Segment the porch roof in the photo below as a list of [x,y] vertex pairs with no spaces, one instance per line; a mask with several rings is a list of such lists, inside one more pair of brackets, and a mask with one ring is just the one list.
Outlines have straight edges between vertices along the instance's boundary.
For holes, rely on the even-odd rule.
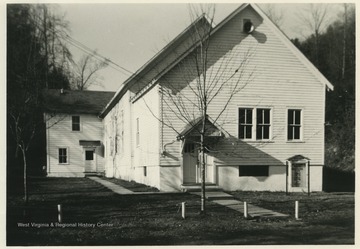
[[[198,117],[187,124],[185,126],[182,130],[177,136],[177,140],[181,140],[188,136],[194,136],[192,137],[200,136],[201,127],[202,123],[202,117]],[[208,137],[222,137],[223,135],[222,129],[218,127],[211,121],[210,121],[208,116],[206,114],[205,123],[205,136]]]
[[89,147],[97,147],[101,146],[101,141],[97,140],[79,140],[79,144],[80,146]]
[[295,162],[298,161],[305,160],[310,161],[310,159],[302,155],[297,155],[293,156],[287,159],[287,161]]

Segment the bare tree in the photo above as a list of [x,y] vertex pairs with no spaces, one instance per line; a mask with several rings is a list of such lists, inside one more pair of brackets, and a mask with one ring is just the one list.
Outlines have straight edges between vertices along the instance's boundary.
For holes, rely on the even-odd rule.
[[318,66],[319,60],[319,41],[320,35],[325,29],[328,26],[329,22],[329,14],[328,16],[329,9],[329,5],[327,4],[309,4],[307,8],[302,12],[299,12],[298,17],[303,24],[309,29],[314,36],[315,40],[315,65]]
[[77,89],[78,90],[85,90],[91,86],[92,85],[100,85],[101,87],[101,83],[99,80],[99,76],[97,72],[107,67],[108,63],[107,61],[99,61],[95,57],[96,52],[94,52],[95,54],[89,54],[82,57],[78,63],[74,65],[74,71],[73,88]]
[[[166,76],[161,79],[166,82],[159,85],[164,107],[167,111],[161,118],[152,113],[161,123],[181,135],[179,128],[173,125],[174,117],[193,129],[200,137],[200,141],[194,140],[192,141],[198,145],[198,152],[201,169],[201,214],[205,214],[206,209],[205,206],[206,195],[205,190],[206,153],[212,149],[211,144],[207,142],[207,138],[209,129],[209,110],[212,106],[219,105],[219,99],[221,99],[221,105],[220,109],[216,114],[212,113],[211,122],[215,125],[224,113],[234,96],[240,92],[252,80],[253,76],[252,70],[247,69],[252,53],[250,48],[243,51],[232,51],[225,43],[221,49],[217,44],[212,42],[214,27],[215,5],[200,5],[198,8],[191,5],[189,11],[192,22],[190,29],[191,43],[188,47],[190,51],[187,57],[183,59],[177,64],[176,68],[180,73],[182,83],[176,83],[166,80]],[[150,111],[150,107],[143,98],[143,100]],[[187,91],[182,90],[186,87]],[[240,62],[237,58],[241,58]]]
[[264,12],[275,25],[279,28],[282,26],[284,18],[284,12],[278,8],[277,9],[276,4],[265,4],[261,6]]

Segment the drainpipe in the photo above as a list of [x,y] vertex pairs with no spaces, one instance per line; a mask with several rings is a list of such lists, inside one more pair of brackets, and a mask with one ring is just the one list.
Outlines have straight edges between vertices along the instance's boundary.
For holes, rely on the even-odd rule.
[[310,161],[307,162],[308,166],[308,196],[310,196]]
[[163,148],[161,154],[164,158],[166,151],[166,146],[170,145],[177,141],[178,140],[174,140],[172,141],[167,143],[163,145]]
[[288,173],[289,175],[288,168],[288,161],[286,161],[286,195],[288,195]]

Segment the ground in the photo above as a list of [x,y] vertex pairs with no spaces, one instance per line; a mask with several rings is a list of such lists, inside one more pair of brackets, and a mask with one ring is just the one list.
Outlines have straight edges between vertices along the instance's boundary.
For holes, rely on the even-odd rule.
[[[285,193],[261,192],[230,192],[237,198],[252,204],[291,215],[287,219],[245,219],[242,214],[211,202],[207,202],[207,214],[203,216],[199,215],[200,205],[200,197],[186,193],[173,194],[121,195],[115,194],[98,183],[86,178],[31,178],[29,185],[30,200],[27,206],[22,203],[21,194],[16,188],[8,189],[7,212],[7,246],[29,246],[46,245],[50,246],[83,245],[267,245],[276,244],[281,245],[354,244],[354,193],[313,193],[309,196],[304,193],[285,195]],[[57,209],[58,204],[63,205],[62,225],[75,225],[76,227],[63,227],[56,223],[58,218]],[[143,192],[148,188],[136,184],[123,182],[127,188]],[[300,220],[294,220],[294,200],[300,201]],[[180,208],[181,202],[186,202],[187,210],[187,218],[182,220]],[[84,223],[93,224],[95,227],[85,227]],[[30,227],[21,227],[20,222],[24,224]],[[123,181],[114,181],[121,185]],[[50,226],[37,228],[34,226]]]

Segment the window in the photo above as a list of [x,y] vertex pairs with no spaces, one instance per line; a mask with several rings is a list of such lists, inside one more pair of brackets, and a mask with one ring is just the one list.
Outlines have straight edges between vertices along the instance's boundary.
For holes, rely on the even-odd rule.
[[242,139],[251,139],[252,137],[252,109],[243,108],[239,108],[239,138]]
[[259,140],[269,139],[270,135],[270,109],[257,109],[257,118],[256,135],[256,139]]
[[58,153],[58,158],[59,164],[67,164],[68,162],[68,157],[67,148],[59,148]]
[[[247,108],[239,108],[239,139],[250,140],[269,140],[271,135],[271,108],[259,108],[255,109]],[[255,125],[252,124],[257,124]]]
[[239,175],[240,177],[253,176],[269,176],[269,166],[259,166],[253,165],[255,166],[239,166]]
[[137,118],[136,121],[136,144],[138,147],[140,143],[140,139],[139,126],[139,118]]
[[80,116],[72,116],[72,131],[80,131]]
[[94,160],[94,151],[92,150],[86,150],[85,153],[85,160],[90,161]]
[[301,110],[289,109],[288,112],[288,132],[287,136],[288,140],[300,140],[301,138]]

